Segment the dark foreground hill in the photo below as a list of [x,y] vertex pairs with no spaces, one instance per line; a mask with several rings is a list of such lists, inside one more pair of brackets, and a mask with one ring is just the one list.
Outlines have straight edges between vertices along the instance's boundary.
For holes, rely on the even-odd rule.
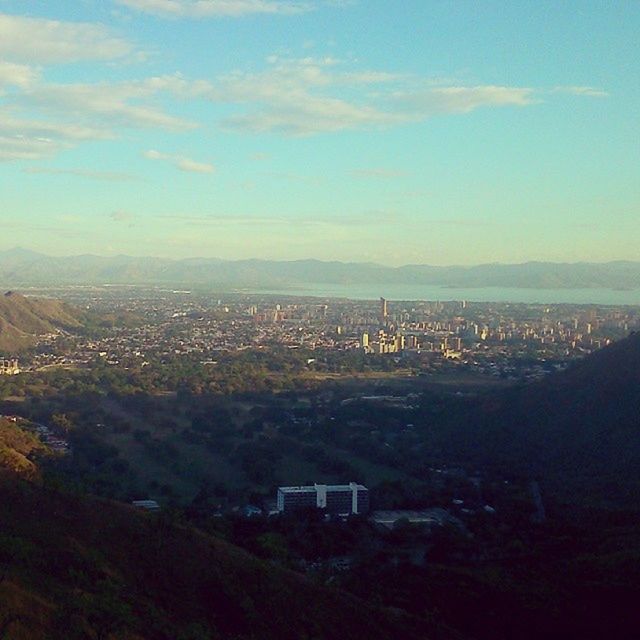
[[408,616],[373,607],[341,591],[316,585],[299,575],[268,564],[227,543],[171,521],[171,516],[140,513],[130,508],[89,497],[74,497],[0,475],[0,637],[15,639],[149,639],[184,640],[225,639],[286,640],[413,639],[451,636],[422,629]]
[[551,376],[540,382],[486,400],[479,406],[468,407],[453,417],[442,434],[456,453],[470,459],[539,478],[545,486],[567,502],[640,509],[640,334],[633,334],[627,338],[596,352],[563,372]]
[[59,329],[76,329],[81,326],[80,313],[69,305],[57,300],[29,298],[14,292],[8,292],[0,297],[0,353],[5,354],[16,353],[30,346],[34,343],[37,336],[53,333]]

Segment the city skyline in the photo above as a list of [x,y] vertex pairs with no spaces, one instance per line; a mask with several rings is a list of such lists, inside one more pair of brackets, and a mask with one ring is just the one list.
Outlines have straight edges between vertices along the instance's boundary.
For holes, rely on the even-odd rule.
[[639,89],[631,80],[640,70],[637,39],[640,11],[637,5],[604,6],[589,2],[576,7],[516,2],[508,5],[410,1],[393,10],[383,1],[180,0],[36,1],[1,0],[0,5],[0,170],[3,176],[0,251],[20,245],[51,255],[81,254],[292,260],[306,258],[389,264],[456,264],[640,260],[638,124]]

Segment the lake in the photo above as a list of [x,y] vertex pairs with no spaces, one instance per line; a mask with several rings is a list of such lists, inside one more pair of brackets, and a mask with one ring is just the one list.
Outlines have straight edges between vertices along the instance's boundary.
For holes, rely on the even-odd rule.
[[297,288],[246,291],[246,293],[269,294],[287,296],[309,296],[325,298],[344,298],[362,300],[375,300],[381,297],[391,300],[417,300],[436,301],[463,300],[481,302],[508,302],[534,304],[562,304],[631,305],[640,305],[640,289],[630,290],[595,289],[533,289],[492,287],[480,288],[456,288],[428,285],[399,285],[395,284],[365,285],[316,283]]

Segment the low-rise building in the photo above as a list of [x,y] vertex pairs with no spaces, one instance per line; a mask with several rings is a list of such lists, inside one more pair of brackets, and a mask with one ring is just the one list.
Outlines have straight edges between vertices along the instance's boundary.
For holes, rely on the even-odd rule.
[[4,359],[0,358],[0,375],[16,375],[20,373],[19,364],[17,359]]
[[153,500],[132,500],[132,505],[137,508],[142,510],[154,512],[160,510],[160,507],[157,501]]

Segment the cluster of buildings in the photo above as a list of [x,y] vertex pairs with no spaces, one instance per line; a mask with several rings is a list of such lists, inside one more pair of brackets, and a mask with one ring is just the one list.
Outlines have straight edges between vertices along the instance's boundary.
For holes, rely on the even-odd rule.
[[[487,303],[458,301],[422,301],[400,302],[308,298],[260,295],[230,294],[221,299],[186,291],[132,289],[111,287],[55,292],[58,296],[84,308],[100,313],[138,316],[139,321],[115,327],[98,337],[64,336],[66,344],[71,340],[75,343],[64,351],[56,348],[56,340],[48,337],[45,346],[23,369],[85,364],[100,357],[111,365],[132,366],[194,354],[204,363],[213,363],[220,352],[278,348],[315,350],[319,352],[356,351],[370,355],[389,355],[394,358],[406,358],[413,368],[448,366],[450,362],[482,371],[501,374],[518,362],[566,361],[582,356],[640,328],[640,307],[626,306],[596,307],[592,305]],[[1,371],[8,374],[17,368],[8,362]]]
[[18,359],[8,359],[0,358],[0,375],[16,375],[20,373],[20,371]]

